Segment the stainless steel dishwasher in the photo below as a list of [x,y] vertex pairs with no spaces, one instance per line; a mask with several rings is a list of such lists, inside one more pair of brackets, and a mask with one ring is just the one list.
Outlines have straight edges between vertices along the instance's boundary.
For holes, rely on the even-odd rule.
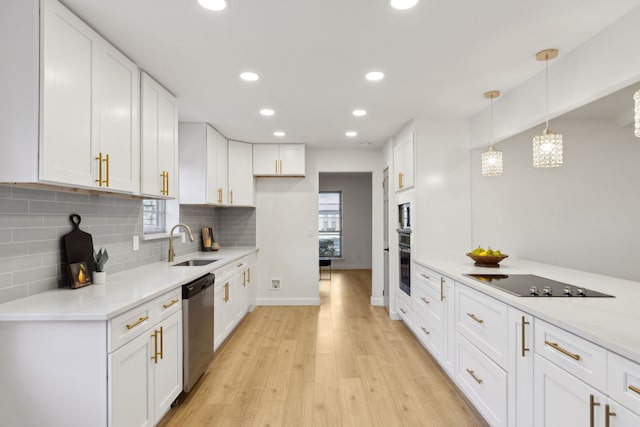
[[189,392],[203,373],[213,356],[214,334],[214,287],[215,275],[210,273],[182,287],[183,339],[183,392]]

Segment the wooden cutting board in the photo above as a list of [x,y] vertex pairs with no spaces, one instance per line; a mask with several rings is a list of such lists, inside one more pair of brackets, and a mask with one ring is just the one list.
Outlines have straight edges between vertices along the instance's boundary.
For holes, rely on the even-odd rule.
[[77,263],[83,261],[85,262],[90,273],[95,272],[94,249],[91,234],[85,232],[79,229],[81,219],[80,215],[75,214],[70,215],[70,220],[74,228],[71,232],[62,237],[64,250],[67,264]]

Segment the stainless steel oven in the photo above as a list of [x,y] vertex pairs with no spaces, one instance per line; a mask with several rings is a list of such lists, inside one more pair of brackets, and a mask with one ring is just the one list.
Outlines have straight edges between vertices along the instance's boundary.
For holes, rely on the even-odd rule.
[[402,229],[398,229],[399,253],[399,288],[408,295],[411,295],[411,246],[410,242],[411,234],[411,230],[406,228]]

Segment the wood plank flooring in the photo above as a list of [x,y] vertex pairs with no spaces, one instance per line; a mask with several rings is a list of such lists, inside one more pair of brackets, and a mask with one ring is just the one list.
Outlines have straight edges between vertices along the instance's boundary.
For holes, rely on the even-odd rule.
[[165,416],[159,427],[208,426],[289,426],[293,427],[376,426],[383,427],[406,426],[483,426],[487,425],[401,321],[391,321],[384,308],[370,306],[371,270],[333,271],[332,281],[320,281],[321,306],[289,307],[256,307],[217,352],[204,375],[188,396]]

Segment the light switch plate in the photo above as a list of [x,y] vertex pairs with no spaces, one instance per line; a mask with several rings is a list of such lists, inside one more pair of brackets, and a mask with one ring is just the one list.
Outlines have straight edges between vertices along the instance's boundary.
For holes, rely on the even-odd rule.
[[139,249],[139,237],[138,235],[134,235],[133,238],[133,251],[138,251]]

